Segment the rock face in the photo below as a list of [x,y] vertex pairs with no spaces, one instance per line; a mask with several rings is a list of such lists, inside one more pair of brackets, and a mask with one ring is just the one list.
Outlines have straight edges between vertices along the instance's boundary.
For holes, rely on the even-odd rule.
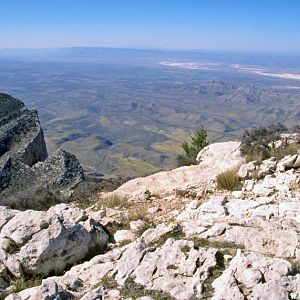
[[23,103],[19,100],[15,99],[8,95],[4,94],[0,94],[0,158],[5,154],[8,156],[17,158],[25,164],[31,166],[40,161],[44,161],[48,157],[43,132],[40,126],[37,111],[26,109]]
[[207,146],[200,152],[197,158],[199,165],[181,167],[170,171],[164,171],[142,178],[134,179],[126,183],[116,190],[117,193],[131,197],[132,196],[143,194],[148,191],[152,194],[166,194],[177,189],[183,189],[188,186],[199,185],[205,182],[215,179],[218,174],[228,169],[238,166],[244,162],[244,160],[241,156],[239,149],[240,142],[226,142],[222,143],[218,143]]
[[[17,207],[31,208],[37,208],[37,201],[33,201],[34,196],[39,193],[41,198],[47,198],[46,194],[60,193],[64,196],[70,193],[73,187],[84,178],[83,170],[75,156],[62,150],[59,150],[48,158],[43,132],[40,125],[38,115],[35,110],[28,110],[21,101],[5,94],[0,94],[0,205],[13,205]],[[50,205],[54,203],[50,202]]]

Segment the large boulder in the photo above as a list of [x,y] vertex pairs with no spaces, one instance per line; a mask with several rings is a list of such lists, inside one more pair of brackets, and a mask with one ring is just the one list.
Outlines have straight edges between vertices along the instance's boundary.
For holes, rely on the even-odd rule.
[[216,179],[217,175],[231,168],[236,167],[244,162],[239,150],[240,142],[232,142],[215,143],[204,148],[199,154],[197,158],[199,162],[199,165],[185,166],[169,171],[158,172],[158,173],[142,178],[136,178],[126,183],[116,190],[116,193],[129,196],[129,197],[147,190],[152,194],[166,194],[172,191],[185,189],[186,187],[193,186],[200,186],[204,183]]
[[109,237],[105,230],[95,220],[90,218],[83,210],[77,207],[65,204],[59,204],[46,211],[32,211],[34,210],[20,211],[12,210],[8,208],[1,207],[1,215],[6,216],[6,222],[2,226],[0,232],[0,263],[6,266],[10,273],[17,277],[24,275],[41,275],[45,276],[51,273],[60,273],[67,267],[83,259],[92,252],[103,250],[108,243]]
[[78,183],[84,179],[84,173],[82,168],[75,156],[62,150],[58,150],[52,156],[48,157],[43,131],[40,125],[38,115],[36,110],[28,110],[21,101],[5,94],[0,94],[0,201],[0,205],[8,205],[23,209],[30,208],[40,209],[49,207],[57,202],[66,201]]

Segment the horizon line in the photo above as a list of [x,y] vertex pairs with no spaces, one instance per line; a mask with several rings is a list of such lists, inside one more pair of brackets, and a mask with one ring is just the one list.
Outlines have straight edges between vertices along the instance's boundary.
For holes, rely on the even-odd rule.
[[228,49],[206,48],[178,48],[156,47],[146,47],[140,46],[142,47],[134,46],[87,46],[84,45],[80,46],[62,46],[40,47],[0,47],[0,51],[28,50],[48,50],[71,49],[78,49],[82,48],[87,49],[100,49],[135,50],[163,51],[186,52],[235,52],[246,53],[267,54],[289,54],[300,55],[300,51],[285,50],[287,51],[280,50],[246,49]]

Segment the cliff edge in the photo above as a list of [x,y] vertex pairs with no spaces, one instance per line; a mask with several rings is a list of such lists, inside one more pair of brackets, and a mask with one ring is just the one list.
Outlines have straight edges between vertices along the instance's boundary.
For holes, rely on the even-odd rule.
[[57,202],[66,200],[72,192],[72,190],[84,177],[83,169],[75,156],[62,150],[59,150],[49,157],[47,151],[43,131],[41,127],[37,111],[27,109],[23,102],[6,94],[0,94],[0,205],[6,205],[21,208],[35,208],[52,205]]

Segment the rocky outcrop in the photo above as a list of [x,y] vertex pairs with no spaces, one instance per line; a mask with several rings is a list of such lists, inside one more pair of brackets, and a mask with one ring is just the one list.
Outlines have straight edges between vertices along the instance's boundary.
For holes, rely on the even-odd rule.
[[[35,110],[28,110],[21,101],[5,94],[0,94],[0,202],[1,205],[11,205],[22,208],[35,208],[48,207],[57,202],[65,201],[71,193],[72,189],[84,178],[83,170],[75,156],[62,150],[59,150],[48,158],[43,132],[40,125],[38,115]],[[48,198],[45,202],[42,200]]]
[[134,179],[126,183],[116,190],[115,193],[126,195],[131,198],[145,198],[145,194],[149,193],[154,194],[167,194],[178,189],[184,189],[189,186],[198,186],[208,181],[215,179],[217,175],[226,170],[238,166],[244,162],[244,160],[241,156],[239,149],[240,142],[225,142],[223,143],[218,143],[207,146],[200,152],[197,158],[199,165],[181,167],[173,170],[160,172],[146,177]]
[[40,161],[44,161],[48,157],[43,132],[41,128],[36,110],[28,110],[21,101],[5,94],[0,94],[0,158],[5,154],[10,157],[15,157],[25,164],[31,166]]

